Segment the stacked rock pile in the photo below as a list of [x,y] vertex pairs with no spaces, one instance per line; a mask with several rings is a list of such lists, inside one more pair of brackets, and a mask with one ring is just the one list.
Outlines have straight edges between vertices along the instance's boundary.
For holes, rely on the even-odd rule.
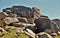
[[[6,8],[2,10],[4,11],[0,12],[0,34],[1,32],[0,37],[2,38],[19,38],[19,33],[22,34],[20,33],[26,33],[22,35],[23,37],[21,37],[21,34],[20,36],[20,38],[22,38],[23,38],[26,34],[26,37],[24,38],[54,38],[56,36],[60,35],[60,20],[59,19],[55,19],[51,20],[47,17],[49,16],[42,15],[40,12],[40,11],[41,10],[36,7],[31,7],[33,8],[22,6],[14,6],[10,8]],[[8,34],[12,34],[10,33],[13,32],[12,35],[12,37],[7,37],[10,35]],[[16,29],[11,31],[10,29],[12,28]],[[4,33],[2,35],[2,32],[6,32]],[[13,37],[14,33],[16,35]],[[18,32],[18,33],[17,34],[17,32]]]

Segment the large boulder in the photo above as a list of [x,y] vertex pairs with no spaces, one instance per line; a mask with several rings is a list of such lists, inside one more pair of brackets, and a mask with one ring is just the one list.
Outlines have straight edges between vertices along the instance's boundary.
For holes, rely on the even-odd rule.
[[41,18],[35,20],[35,22],[37,29],[37,33],[44,32],[44,31],[48,33],[57,33],[59,29],[57,26],[59,25],[53,24],[55,23],[50,20],[51,19],[41,17]]
[[37,28],[37,32],[40,32],[38,33],[45,31],[45,29],[50,29],[51,28],[50,24],[50,20],[45,18],[38,18],[40,19],[36,19],[35,22]]
[[28,18],[32,18],[33,16],[33,12],[31,8],[23,6],[12,6],[14,7],[4,9],[3,12],[5,12],[10,15],[13,14],[17,14],[19,16]]

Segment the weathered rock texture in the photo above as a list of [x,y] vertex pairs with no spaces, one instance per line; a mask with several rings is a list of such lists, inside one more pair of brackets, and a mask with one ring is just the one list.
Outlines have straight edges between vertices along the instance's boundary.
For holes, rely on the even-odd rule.
[[[13,37],[13,38],[19,38],[19,36],[20,36],[20,38],[23,38],[22,36],[25,36],[26,38],[53,38],[54,36],[56,36],[60,34],[60,20],[58,19],[51,20],[48,18],[49,17],[41,14],[40,9],[37,8],[37,7],[32,7],[31,9],[30,7],[25,7],[25,6],[14,6],[10,8],[5,8],[5,9],[3,9],[3,11],[0,13],[0,27],[5,29],[0,29],[0,32],[2,32],[2,30],[4,30],[6,32],[6,34],[4,33],[4,34],[0,35],[1,38],[6,38],[6,36],[9,36],[10,34],[16,34],[11,36],[11,37],[7,37],[7,38],[10,38]],[[10,30],[11,28],[15,28],[15,30],[12,31]],[[20,34],[23,33],[23,35],[22,36],[18,34]],[[24,33],[26,33],[24,34]],[[14,31],[14,32],[13,31]],[[13,33],[12,33],[13,32]],[[5,35],[4,34],[5,34]],[[26,36],[25,35],[26,35]],[[53,36],[53,37],[52,36]]]

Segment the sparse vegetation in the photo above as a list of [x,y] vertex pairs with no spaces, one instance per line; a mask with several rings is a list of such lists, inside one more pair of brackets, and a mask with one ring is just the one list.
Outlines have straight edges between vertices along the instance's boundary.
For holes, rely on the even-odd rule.
[[10,28],[9,30],[11,31],[9,32],[6,31],[5,33],[5,31],[1,32],[0,37],[3,38],[29,38],[29,36],[24,33],[18,32],[17,32],[15,28]]

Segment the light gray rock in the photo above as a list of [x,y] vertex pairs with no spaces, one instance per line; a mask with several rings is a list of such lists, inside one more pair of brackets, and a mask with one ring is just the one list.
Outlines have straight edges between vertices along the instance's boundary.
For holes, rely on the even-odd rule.
[[27,29],[23,32],[26,32],[24,33],[30,36],[30,37],[35,38],[36,35],[32,30],[28,29]]
[[9,24],[14,22],[18,22],[19,20],[16,18],[8,17],[7,16],[4,20],[6,24]]

